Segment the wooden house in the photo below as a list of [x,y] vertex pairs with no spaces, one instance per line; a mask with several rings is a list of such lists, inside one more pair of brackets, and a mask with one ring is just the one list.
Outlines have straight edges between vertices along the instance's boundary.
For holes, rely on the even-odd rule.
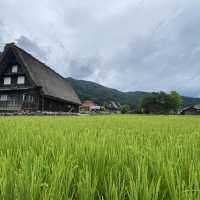
[[110,101],[108,105],[107,104],[107,109],[111,112],[119,112],[121,108],[121,104],[117,102],[113,101]]
[[64,78],[49,67],[22,49],[12,43],[6,45],[0,57],[0,112],[36,111],[69,112],[79,112],[79,106],[81,103],[76,93],[70,85]]
[[200,104],[199,104],[185,108],[181,110],[180,114],[185,115],[200,115]]
[[97,104],[90,100],[85,100],[87,101],[84,101],[80,107],[81,110],[84,111],[100,111],[101,107],[97,105]]

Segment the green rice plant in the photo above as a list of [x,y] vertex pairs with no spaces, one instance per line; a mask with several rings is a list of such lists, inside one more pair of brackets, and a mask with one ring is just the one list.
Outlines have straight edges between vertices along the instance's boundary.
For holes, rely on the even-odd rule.
[[109,116],[65,117],[55,116],[35,117],[0,117],[0,199],[5,200],[110,200],[196,200],[200,199],[200,118],[197,116],[162,116],[113,115]]

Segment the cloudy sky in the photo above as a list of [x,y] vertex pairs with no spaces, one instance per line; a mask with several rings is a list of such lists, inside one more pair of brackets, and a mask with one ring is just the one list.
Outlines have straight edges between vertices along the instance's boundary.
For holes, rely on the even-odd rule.
[[177,90],[183,95],[200,96],[200,1],[196,0],[58,0],[36,0],[32,1],[22,0],[0,0],[0,50],[8,42],[14,42],[45,62],[65,77],[71,76],[78,79],[92,80],[107,86],[116,88],[125,91],[133,91],[137,90],[150,91],[158,91],[162,90],[166,91]]

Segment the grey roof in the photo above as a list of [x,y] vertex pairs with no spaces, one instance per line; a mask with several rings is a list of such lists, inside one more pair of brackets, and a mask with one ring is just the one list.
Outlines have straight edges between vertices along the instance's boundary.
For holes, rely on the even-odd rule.
[[118,109],[118,105],[115,103],[117,102],[111,101],[111,104],[114,109]]
[[66,101],[73,103],[80,104],[82,103],[74,90],[71,86],[69,82],[64,78],[49,67],[22,49],[11,43],[8,47],[13,49],[18,55],[21,59],[21,60],[24,64],[30,76],[33,81],[37,86],[42,87],[42,92],[43,90],[44,95],[57,98]]
[[192,107],[195,109],[200,110],[200,104],[197,104]]
[[189,107],[185,107],[181,109],[180,108],[180,112],[182,112],[191,108],[191,106],[187,106]]
[[200,104],[196,104],[196,105],[186,107],[181,110],[181,112],[183,112],[189,109],[191,109],[200,110]]

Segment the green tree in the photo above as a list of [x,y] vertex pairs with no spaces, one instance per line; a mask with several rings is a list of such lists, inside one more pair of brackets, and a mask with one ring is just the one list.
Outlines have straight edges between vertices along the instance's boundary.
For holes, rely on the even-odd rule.
[[171,91],[170,96],[170,105],[172,110],[176,112],[178,111],[178,109],[180,106],[182,102],[182,99],[180,95],[175,91]]
[[121,113],[123,114],[127,114],[128,113],[130,108],[129,105],[123,105],[121,108]]
[[181,104],[181,98],[179,94],[175,91],[173,91],[169,94],[168,94],[164,92],[155,93],[155,92],[145,96],[144,97],[141,102],[140,106],[143,113],[162,114],[168,114],[172,112],[177,112],[178,109]]

